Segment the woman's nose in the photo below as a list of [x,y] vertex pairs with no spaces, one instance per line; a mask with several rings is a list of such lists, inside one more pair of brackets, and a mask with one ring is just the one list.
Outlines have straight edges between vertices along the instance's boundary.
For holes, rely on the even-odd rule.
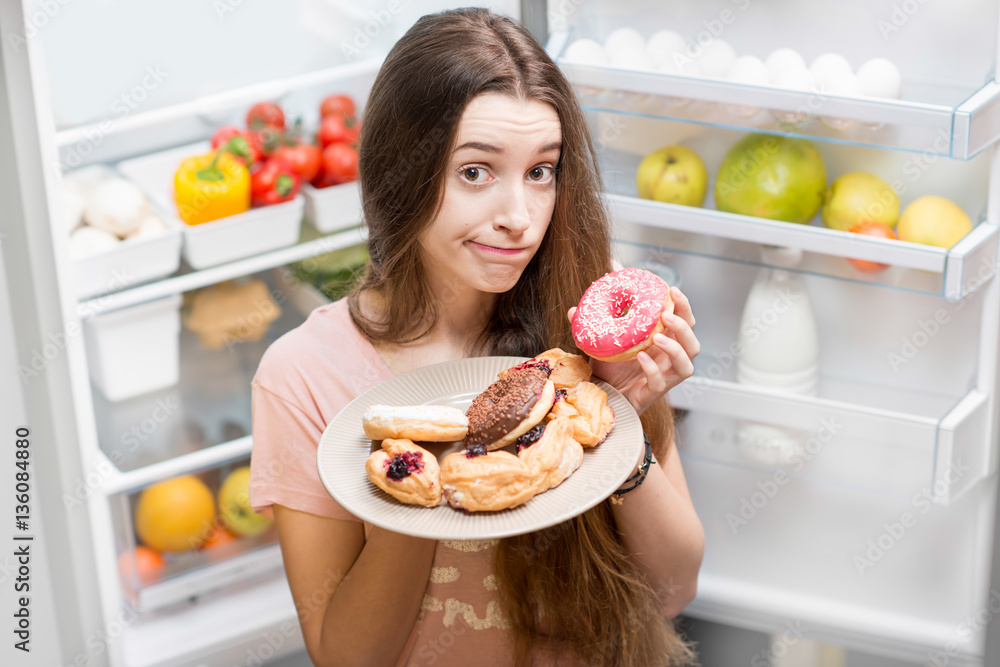
[[501,214],[496,217],[493,225],[495,230],[518,234],[522,233],[528,229],[531,221],[527,199],[527,193],[522,183],[515,183],[503,193],[503,201]]

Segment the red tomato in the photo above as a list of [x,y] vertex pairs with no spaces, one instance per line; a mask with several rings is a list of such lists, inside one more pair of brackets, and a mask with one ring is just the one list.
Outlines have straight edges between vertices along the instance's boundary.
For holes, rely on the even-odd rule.
[[269,159],[251,171],[251,207],[263,206],[275,204],[291,200],[298,194],[301,182],[300,177],[286,164],[279,160]]
[[285,162],[296,173],[300,176],[303,182],[311,182],[319,172],[321,160],[321,151],[319,147],[309,144],[299,144],[294,146],[285,145],[280,147],[272,154],[272,158]]
[[216,523],[212,525],[212,530],[205,541],[200,548],[204,550],[207,549],[212,549],[239,539],[229,531],[222,525]]
[[343,94],[336,94],[325,97],[320,106],[320,114],[322,118],[328,115],[336,115],[348,117],[354,117],[356,113],[355,105],[353,100],[350,96]]
[[270,127],[276,130],[283,131],[285,128],[285,119],[283,111],[276,103],[270,102],[261,102],[252,106],[248,112],[246,119],[246,124],[249,130],[259,130],[265,127]]
[[[849,231],[854,233],[873,236],[881,238],[896,239],[897,237],[892,228],[883,223],[872,221],[866,221],[853,226]],[[889,268],[889,265],[865,260],[861,260],[848,258],[849,262],[860,271],[866,273],[879,273]]]
[[326,115],[321,121],[317,136],[320,145],[324,148],[334,143],[340,142],[351,144],[357,140],[360,128],[360,124],[352,117],[347,118],[337,115]]
[[246,133],[234,126],[222,126],[213,136],[211,142],[212,149],[216,149],[223,146],[238,159],[249,167],[261,158],[261,154],[256,142]]
[[356,180],[358,171],[358,159],[357,152],[350,144],[339,142],[325,147],[322,152],[322,163],[319,175],[313,182],[316,187],[321,188]]

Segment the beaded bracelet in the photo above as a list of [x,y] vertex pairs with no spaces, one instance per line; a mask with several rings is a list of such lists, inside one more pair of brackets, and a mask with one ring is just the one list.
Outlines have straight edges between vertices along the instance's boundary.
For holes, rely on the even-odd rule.
[[639,466],[637,472],[625,481],[623,485],[632,482],[631,485],[617,490],[613,492],[610,498],[612,503],[619,505],[623,503],[621,496],[628,492],[633,490],[643,483],[647,474],[651,464],[654,463],[652,448],[648,437],[644,432],[645,453],[644,460]]

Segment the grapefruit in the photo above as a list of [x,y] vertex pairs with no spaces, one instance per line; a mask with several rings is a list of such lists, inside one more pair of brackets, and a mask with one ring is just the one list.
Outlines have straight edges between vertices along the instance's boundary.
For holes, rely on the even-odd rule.
[[203,481],[191,475],[184,475],[157,483],[143,490],[136,505],[134,518],[135,528],[140,540],[147,546],[162,552],[176,552],[200,547],[210,533],[215,515],[214,495]]
[[826,188],[826,169],[821,154],[809,140],[760,134],[749,134],[734,145],[724,159],[717,178],[715,189],[716,207],[721,211],[797,223],[808,223],[822,206]]

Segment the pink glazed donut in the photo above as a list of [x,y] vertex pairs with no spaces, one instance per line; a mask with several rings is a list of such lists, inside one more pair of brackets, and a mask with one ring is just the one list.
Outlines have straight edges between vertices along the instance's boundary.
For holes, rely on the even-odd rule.
[[665,329],[661,319],[663,311],[673,312],[673,305],[669,286],[657,275],[644,269],[626,268],[605,275],[590,285],[583,295],[571,322],[572,335],[580,350],[593,358],[603,361],[619,361],[633,358],[641,351],[651,346],[653,336]]

